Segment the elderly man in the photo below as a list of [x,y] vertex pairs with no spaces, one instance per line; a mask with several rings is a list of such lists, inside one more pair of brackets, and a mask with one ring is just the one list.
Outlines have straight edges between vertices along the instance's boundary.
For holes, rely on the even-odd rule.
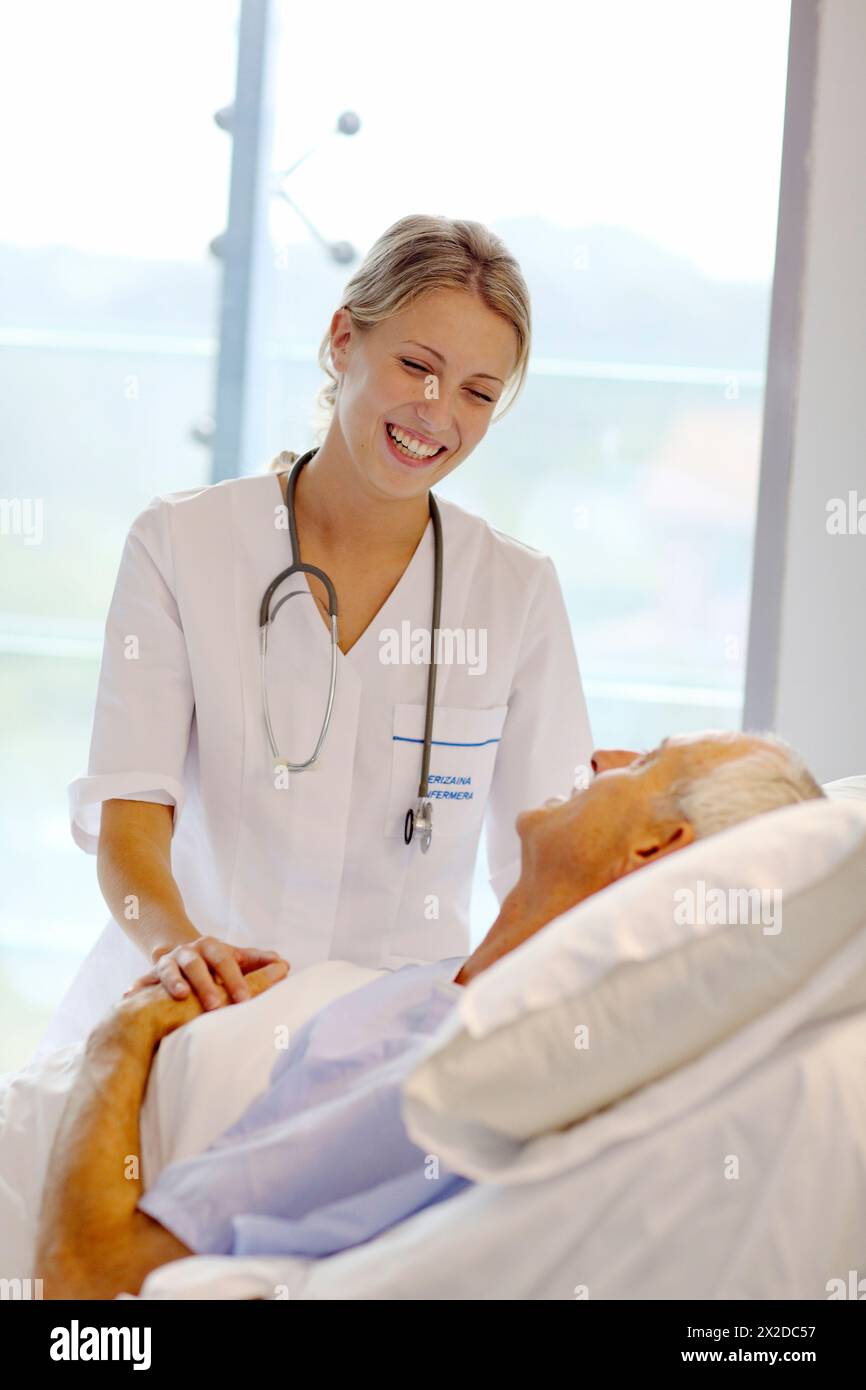
[[[393,971],[324,1007],[302,1028],[274,1069],[268,1086],[239,1120],[204,1153],[166,1167],[146,1194],[128,1177],[127,1156],[139,1153],[139,1113],[152,1061],[161,1038],[202,1012],[196,997],[173,1001],[160,984],[139,991],[115,1007],[89,1038],[84,1063],[56,1134],[41,1210],[35,1269],[47,1297],[104,1298],[138,1290],[150,1270],[191,1253],[326,1255],[360,1242],[467,1185],[461,1176],[442,1171],[430,1182],[425,1156],[406,1136],[400,1113],[401,1084],[454,1004],[457,990],[565,911],[625,875],[695,840],[762,812],[824,794],[793,751],[773,736],[711,733],[669,738],[650,753],[598,751],[593,760],[594,781],[570,799],[522,813],[516,822],[522,848],[521,875],[487,935],[472,955]],[[252,995],[270,987],[287,973],[281,961],[246,976]]]

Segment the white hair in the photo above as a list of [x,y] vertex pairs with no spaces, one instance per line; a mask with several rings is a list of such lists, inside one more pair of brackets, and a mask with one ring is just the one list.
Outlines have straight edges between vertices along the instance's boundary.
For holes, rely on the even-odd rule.
[[[667,808],[690,822],[698,839],[768,811],[801,801],[822,798],[825,794],[794,749],[783,740],[772,733],[763,732],[746,736],[760,739],[765,746],[720,763],[709,772],[680,778],[670,787],[666,796]],[[731,740],[741,738],[741,734],[728,734]]]

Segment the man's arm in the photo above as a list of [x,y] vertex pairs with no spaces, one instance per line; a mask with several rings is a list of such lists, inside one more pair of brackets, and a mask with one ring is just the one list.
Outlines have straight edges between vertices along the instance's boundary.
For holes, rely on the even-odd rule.
[[[88,1038],[81,1070],[72,1090],[56,1133],[48,1167],[38,1231],[34,1275],[42,1279],[45,1298],[111,1299],[119,1292],[138,1293],[146,1275],[159,1266],[190,1254],[190,1249],[149,1216],[136,1209],[141,1195],[139,1114],[153,1058],[161,1038],[203,1012],[195,994],[183,1000],[169,999],[161,985],[140,991],[114,1007]],[[287,975],[286,962],[277,962],[245,976],[252,996],[261,992]],[[229,996],[218,986],[225,1004]]]

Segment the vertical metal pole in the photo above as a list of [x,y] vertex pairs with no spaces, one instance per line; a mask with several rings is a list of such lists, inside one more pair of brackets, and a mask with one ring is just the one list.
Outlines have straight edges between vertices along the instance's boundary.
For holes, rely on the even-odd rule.
[[241,0],[239,26],[236,92],[229,129],[233,139],[228,227],[218,242],[223,268],[212,470],[213,482],[260,470],[265,465],[264,442],[266,283],[271,252],[268,226],[270,205],[273,127],[273,69],[272,0]]

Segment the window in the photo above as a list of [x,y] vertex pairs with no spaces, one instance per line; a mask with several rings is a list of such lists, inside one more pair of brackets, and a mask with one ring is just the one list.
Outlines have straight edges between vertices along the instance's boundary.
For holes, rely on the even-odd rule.
[[4,128],[16,134],[5,147],[0,342],[4,382],[0,490],[5,506],[0,547],[0,661],[3,723],[0,956],[0,1070],[24,1063],[83,955],[109,917],[96,880],[95,861],[75,846],[69,832],[66,785],[86,768],[104,622],[126,530],[155,494],[208,483],[211,456],[194,435],[212,409],[220,269],[207,247],[226,219],[231,146],[212,114],[233,98],[237,0],[199,0],[179,6],[160,0],[143,7],[92,0],[85,7],[35,1],[4,8],[0,17],[0,99]]
[[[535,343],[523,396],[442,492],[555,558],[569,607],[597,744],[649,746],[670,731],[739,724],[782,133],[789,3],[734,0],[722,7],[685,0],[585,0],[565,8],[544,0],[518,18],[445,0],[432,9],[380,2],[373,11],[341,1],[322,10],[274,0],[273,66],[275,125],[271,163],[277,175],[270,209],[263,423],[266,455],[312,445],[310,418],[321,379],[315,351],[353,266],[384,228],[411,210],[471,217],[496,229],[520,260],[532,294]],[[240,0],[154,0],[145,8],[92,0],[83,8],[36,0],[4,10],[0,23],[0,98],[5,126],[17,135],[6,151],[0,346],[4,364],[0,634],[3,752],[0,1070],[25,1061],[76,967],[107,919],[94,868],[70,838],[65,786],[85,770],[105,615],[127,527],[154,495],[210,483],[221,265],[208,248],[226,224],[232,143],[212,117],[233,100]],[[357,135],[329,134],[345,110],[361,117]],[[478,874],[477,922],[489,926],[492,902]],[[326,251],[334,242],[354,246],[354,263]]]
[[[280,170],[312,151],[283,185],[305,220],[286,201],[274,205],[268,427],[271,451],[311,447],[310,414],[321,376],[314,364],[317,345],[352,269],[327,257],[320,243],[351,242],[361,255],[386,227],[410,210],[480,219],[499,233],[520,261],[533,299],[534,335],[532,367],[520,401],[440,490],[503,530],[554,556],[569,608],[597,746],[650,747],[669,732],[740,725],[784,108],[789,10],[787,0],[719,6],[676,0],[588,0],[565,7],[543,0],[517,23],[447,0],[433,10],[379,4],[374,25],[366,10],[340,3],[318,12],[280,3],[274,168]],[[344,109],[358,113],[358,134],[324,138]],[[478,887],[478,920],[490,925],[493,897]]]

